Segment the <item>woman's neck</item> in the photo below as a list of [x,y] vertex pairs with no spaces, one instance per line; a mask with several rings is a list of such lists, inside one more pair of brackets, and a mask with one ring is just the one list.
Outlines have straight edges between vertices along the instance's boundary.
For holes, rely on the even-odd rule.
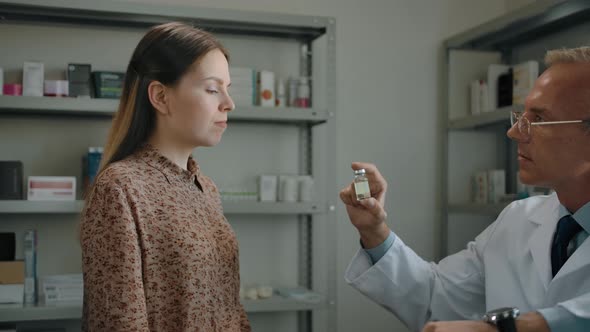
[[154,147],[164,156],[183,169],[187,171],[187,165],[188,159],[191,154],[193,149],[190,147],[183,147],[176,142],[174,142],[170,139],[166,139],[156,134],[148,139],[148,143]]

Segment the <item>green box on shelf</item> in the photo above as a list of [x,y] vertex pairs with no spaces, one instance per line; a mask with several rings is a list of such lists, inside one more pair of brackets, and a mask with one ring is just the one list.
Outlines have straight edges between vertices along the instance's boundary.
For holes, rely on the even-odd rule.
[[122,91],[124,77],[124,73],[120,72],[94,71],[92,74],[95,91],[95,98],[107,98],[116,99],[120,98]]

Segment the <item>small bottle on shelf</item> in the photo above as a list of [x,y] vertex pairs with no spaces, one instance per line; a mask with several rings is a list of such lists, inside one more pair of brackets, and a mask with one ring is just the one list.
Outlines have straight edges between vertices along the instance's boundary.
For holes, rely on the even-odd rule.
[[296,107],[297,105],[297,91],[298,87],[299,79],[295,77],[290,77],[288,80],[288,96],[287,105],[290,107]]
[[365,169],[354,170],[354,186],[357,200],[365,199],[371,197],[369,185]]
[[297,89],[297,93],[296,106],[302,108],[307,108],[311,107],[310,92],[310,88],[309,84],[308,79],[307,77],[301,77],[299,80],[298,88]]
[[277,82],[276,93],[275,106],[278,107],[285,107],[286,105],[286,89],[285,84],[283,79],[278,79]]

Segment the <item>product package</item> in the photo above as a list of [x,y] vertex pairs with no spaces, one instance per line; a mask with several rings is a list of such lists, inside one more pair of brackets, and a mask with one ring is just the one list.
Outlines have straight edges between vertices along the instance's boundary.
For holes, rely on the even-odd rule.
[[124,73],[120,72],[95,71],[92,74],[94,85],[94,94],[95,98],[102,98],[119,99],[121,95],[123,86],[124,78]]
[[49,200],[53,201],[76,200],[76,177],[42,176],[29,176],[28,179],[27,194],[28,200]]
[[67,78],[69,85],[68,89],[69,91],[69,96],[74,97],[91,97],[90,81],[91,82],[91,64],[68,64],[67,69]]
[[24,62],[23,69],[23,89],[22,94],[25,96],[35,96],[39,97],[43,96],[44,82],[44,64],[37,62]]

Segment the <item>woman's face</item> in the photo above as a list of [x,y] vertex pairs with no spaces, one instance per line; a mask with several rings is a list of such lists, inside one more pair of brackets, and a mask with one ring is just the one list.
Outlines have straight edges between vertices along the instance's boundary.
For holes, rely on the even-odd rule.
[[168,133],[173,136],[181,144],[193,147],[206,146],[213,146],[218,144],[227,126],[227,113],[235,108],[233,101],[230,96],[228,90],[230,83],[229,66],[226,58],[220,50],[216,49],[209,52],[191,66],[189,70],[174,87],[170,88],[167,92],[169,115],[164,119]]

